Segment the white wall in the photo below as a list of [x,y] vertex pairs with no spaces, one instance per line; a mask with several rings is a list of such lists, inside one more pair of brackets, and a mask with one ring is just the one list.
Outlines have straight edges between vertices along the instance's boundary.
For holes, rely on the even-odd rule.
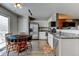
[[48,20],[35,20],[30,22],[35,22],[39,24],[39,27],[48,27]]
[[1,15],[5,16],[10,17],[10,32],[18,33],[17,32],[17,15],[14,14],[2,7],[0,7],[0,15]]
[[56,13],[54,13],[49,17],[48,22],[52,21],[56,21]]
[[29,21],[28,17],[18,17],[18,32],[26,32],[27,36],[29,33]]

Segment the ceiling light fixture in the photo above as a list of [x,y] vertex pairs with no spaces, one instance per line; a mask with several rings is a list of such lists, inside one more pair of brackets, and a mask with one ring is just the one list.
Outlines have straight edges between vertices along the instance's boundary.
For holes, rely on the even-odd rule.
[[22,8],[22,4],[20,3],[16,3],[15,6],[17,8]]

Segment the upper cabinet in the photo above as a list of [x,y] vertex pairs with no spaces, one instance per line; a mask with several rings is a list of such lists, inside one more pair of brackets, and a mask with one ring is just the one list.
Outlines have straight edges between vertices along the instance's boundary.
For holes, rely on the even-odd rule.
[[68,19],[71,19],[71,16],[66,14],[59,13],[55,14],[58,16],[58,19],[66,19],[64,20]]
[[75,23],[70,15],[59,13],[56,14],[57,24],[57,28],[60,29],[67,27],[75,27]]

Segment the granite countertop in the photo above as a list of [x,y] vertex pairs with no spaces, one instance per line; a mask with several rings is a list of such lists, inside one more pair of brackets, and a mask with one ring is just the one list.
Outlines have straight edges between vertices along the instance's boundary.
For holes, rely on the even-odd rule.
[[51,34],[55,37],[62,39],[79,39],[79,35],[77,34],[71,33],[67,33],[61,32],[61,34],[59,33],[54,33],[48,32]]
[[79,39],[79,36],[56,36],[57,38],[64,39]]
[[79,39],[79,36],[77,35],[68,35],[70,34],[66,35],[61,35],[58,34],[54,35],[54,36],[61,39]]
[[79,39],[79,30],[73,30],[69,29],[71,30],[61,30],[57,31],[56,35],[54,35],[63,39]]

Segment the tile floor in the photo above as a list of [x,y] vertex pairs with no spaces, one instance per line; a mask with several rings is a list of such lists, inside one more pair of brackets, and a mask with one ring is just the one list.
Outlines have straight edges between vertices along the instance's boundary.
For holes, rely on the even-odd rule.
[[[19,56],[54,56],[53,52],[46,54],[44,53],[42,49],[45,44],[47,44],[45,40],[34,40],[30,43],[32,43],[32,49],[28,48],[30,49],[27,49],[19,54]],[[2,56],[6,56],[6,49],[4,49],[4,50],[0,52],[1,57]],[[18,56],[16,52],[10,52],[9,56]]]

